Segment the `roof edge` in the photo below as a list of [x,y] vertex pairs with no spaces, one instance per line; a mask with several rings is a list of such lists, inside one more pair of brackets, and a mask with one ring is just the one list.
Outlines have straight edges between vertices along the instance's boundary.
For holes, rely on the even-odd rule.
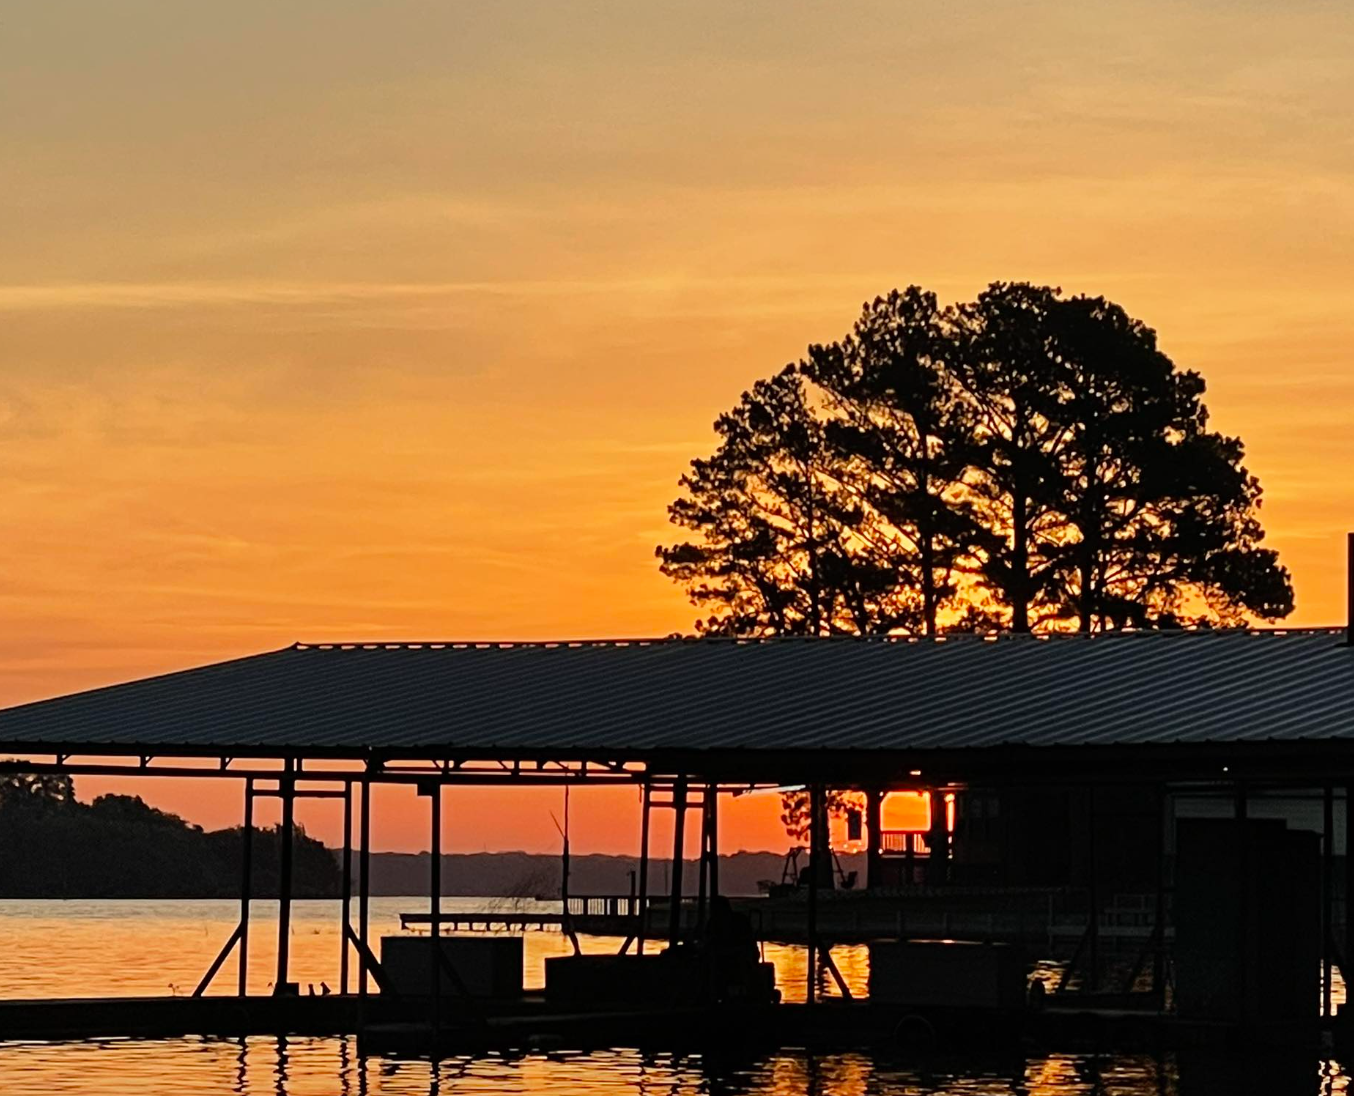
[[1095,642],[1194,637],[1240,637],[1326,636],[1343,639],[1347,630],[1341,626],[1313,626],[1309,627],[1262,627],[1118,630],[1106,632],[974,633],[954,633],[936,636],[892,635],[772,636],[757,637],[701,636],[625,637],[576,639],[544,639],[336,640],[298,641],[284,651],[339,650],[497,649],[616,648],[659,646],[710,645],[750,646],[767,645],[822,644],[942,645],[948,643],[998,643]]

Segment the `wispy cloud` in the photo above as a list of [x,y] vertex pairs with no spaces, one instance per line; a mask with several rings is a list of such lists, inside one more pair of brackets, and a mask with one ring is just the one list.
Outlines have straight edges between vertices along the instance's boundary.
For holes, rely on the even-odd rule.
[[676,271],[631,278],[564,279],[390,283],[386,282],[85,282],[0,285],[0,311],[35,311],[71,309],[171,309],[207,307],[305,307],[474,297],[493,298],[667,297],[680,291],[717,295],[744,293],[754,295],[783,294],[802,301],[803,296],[859,283],[860,275],[836,275],[807,281],[801,276],[705,276]]
[[[589,292],[613,292],[619,287],[615,283],[507,282],[393,283],[163,282],[89,282],[0,286],[0,309],[27,310],[98,307],[116,309],[176,308],[193,306],[306,305],[468,295],[573,295]],[[633,282],[624,284],[632,289],[645,283]]]

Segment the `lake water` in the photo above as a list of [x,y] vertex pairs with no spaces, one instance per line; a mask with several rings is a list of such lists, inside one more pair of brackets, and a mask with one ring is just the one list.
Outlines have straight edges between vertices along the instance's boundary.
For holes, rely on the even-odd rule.
[[[227,900],[0,900],[0,932],[3,936],[4,961],[0,963],[0,998],[190,994],[239,920],[239,902]],[[290,960],[291,978],[303,987],[338,989],[340,906],[336,900],[298,900],[293,902]],[[258,899],[251,904],[249,992],[265,994],[272,990],[276,961],[277,902]],[[571,953],[571,946],[559,932],[528,932],[524,941],[524,978],[527,988],[543,987],[545,958]],[[427,897],[383,897],[370,900],[370,937],[375,951],[380,936],[400,933],[399,913],[428,911]],[[780,988],[789,1001],[805,997],[806,958],[804,948],[766,945],[766,958],[775,964]],[[559,906],[526,899],[443,898],[443,912],[498,909],[528,912],[557,911]],[[863,993],[868,979],[865,947],[834,947],[835,962],[853,992]],[[239,973],[234,955],[221,968],[208,992],[234,994]],[[621,940],[604,937],[581,937],[584,951],[615,952]],[[830,995],[837,990],[829,981],[821,989]],[[356,928],[356,902],[350,911]]]
[[[165,1094],[271,1094],[275,1096],[479,1092],[596,1096],[901,1096],[940,1094],[983,1096],[1207,1096],[1240,1093],[1305,1096],[1347,1092],[1345,1072],[1337,1062],[1312,1056],[1242,1058],[1039,1055],[988,1062],[940,1062],[927,1069],[866,1054],[810,1055],[788,1051],[747,1061],[725,1062],[626,1051],[453,1059],[438,1063],[357,1057],[354,1039],[259,1039],[240,1040],[182,1039],[0,1044],[0,1094],[8,1095],[77,1093],[105,1096]],[[9,998],[190,993],[238,919],[238,903],[221,901],[0,901],[0,996]],[[294,902],[292,976],[303,984],[336,986],[339,949],[337,901]],[[254,903],[250,963],[251,992],[269,992],[275,959],[275,902]],[[805,960],[800,948],[767,947],[783,991],[789,999],[803,999]],[[545,958],[570,950],[558,932],[526,934],[526,984],[540,986]],[[426,899],[381,898],[372,900],[372,936],[397,932],[399,912],[426,909]],[[864,948],[840,948],[833,952],[849,986],[862,991],[867,974]],[[237,974],[233,958],[222,969],[212,991],[233,993]],[[488,900],[447,898],[444,909],[483,909]],[[584,950],[615,951],[617,940],[583,938]]]

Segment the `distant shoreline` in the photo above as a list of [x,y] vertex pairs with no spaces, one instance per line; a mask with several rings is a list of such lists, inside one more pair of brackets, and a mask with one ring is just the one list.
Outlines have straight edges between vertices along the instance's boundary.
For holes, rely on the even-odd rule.
[[[443,895],[454,897],[482,897],[489,891],[501,897],[558,896],[562,879],[561,856],[517,852],[443,854],[441,875]],[[631,872],[638,873],[638,857],[609,854],[583,854],[570,857],[570,893],[575,894],[628,894],[631,888]],[[371,854],[371,895],[426,894],[431,869],[428,852]],[[739,852],[719,856],[720,890],[729,895],[756,895],[762,880],[780,882],[786,856],[777,852]],[[671,861],[667,858],[649,859],[649,889],[652,894],[667,893],[671,876]],[[683,881],[685,893],[696,894],[699,885],[696,859],[684,860]],[[857,868],[856,857],[842,856],[843,867],[848,871]]]
[[[504,853],[454,853],[442,855],[442,897],[481,899],[498,902],[522,899],[558,900],[562,875],[559,855],[512,852]],[[59,886],[41,887],[30,877],[20,893],[10,888],[0,889],[0,901],[41,900],[83,901],[104,900],[149,901],[161,900],[238,901],[239,892],[238,870],[220,869],[210,888],[198,887],[170,873],[150,879],[112,871],[103,876],[98,889],[81,889],[79,871],[59,873]],[[379,852],[371,854],[371,897],[426,899],[430,872],[429,853]],[[570,892],[575,895],[628,894],[637,883],[638,859],[632,856],[585,854],[570,857]],[[720,856],[720,891],[733,897],[759,894],[761,881],[780,882],[785,858],[775,852],[737,852]],[[337,869],[332,876],[311,871],[310,886],[294,888],[293,900],[337,900],[341,895]],[[667,857],[649,859],[649,893],[662,896],[670,892],[671,862]],[[276,868],[270,863],[264,871],[255,873],[253,897],[262,900],[277,900]],[[697,860],[685,860],[683,872],[683,893],[698,893]],[[859,870],[862,857],[841,856],[843,870]],[[360,857],[352,856],[353,894],[358,893]],[[341,851],[326,849],[338,867]]]

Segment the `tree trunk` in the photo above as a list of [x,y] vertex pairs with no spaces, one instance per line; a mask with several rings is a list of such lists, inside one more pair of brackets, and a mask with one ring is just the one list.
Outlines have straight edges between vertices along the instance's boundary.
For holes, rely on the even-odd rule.
[[1096,567],[1101,529],[1098,519],[1101,511],[1101,502],[1098,491],[1093,489],[1099,473],[1097,464],[1092,464],[1087,473],[1087,490],[1082,501],[1079,528],[1081,539],[1079,551],[1079,585],[1078,598],[1079,632],[1088,633],[1093,631],[1098,599],[1096,595]]
[[[934,544],[935,538],[931,515],[924,513],[918,528],[918,549],[921,571],[921,583],[923,599],[923,622],[924,634],[928,637],[935,637],[938,612],[934,570],[935,549]],[[918,487],[923,497],[929,503],[931,499],[928,470],[925,462],[921,466]],[[923,446],[926,441],[923,434]]]
[[809,634],[815,636],[822,635],[821,592],[818,547],[815,532],[815,509],[813,469],[809,462],[803,462],[806,485],[807,509],[807,536],[809,576]]
[[934,552],[932,536],[928,533],[919,537],[919,551],[921,570],[921,579],[923,599],[924,633],[927,637],[935,637],[937,628],[937,610],[934,571]]
[[1007,593],[1011,603],[1012,613],[1011,630],[1016,633],[1026,633],[1030,632],[1029,615],[1029,584],[1028,579],[1029,553],[1027,519],[1027,499],[1018,479],[1012,502],[1012,546],[1011,573]]
[[1079,632],[1088,633],[1093,631],[1095,612],[1094,581],[1094,552],[1090,545],[1084,540],[1079,569],[1080,573],[1079,610]]

